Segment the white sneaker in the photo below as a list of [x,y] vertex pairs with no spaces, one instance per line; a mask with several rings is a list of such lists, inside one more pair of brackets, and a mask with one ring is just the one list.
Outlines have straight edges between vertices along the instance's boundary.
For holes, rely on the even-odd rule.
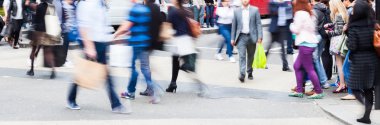
[[64,64],[63,66],[67,68],[73,68],[75,66],[72,64],[73,63],[67,60]]
[[234,57],[229,57],[229,61],[232,63],[236,63],[236,61]]
[[216,60],[219,60],[220,61],[224,59],[221,54],[216,54],[215,56]]
[[326,82],[322,87],[324,89],[329,89],[330,88],[330,84]]

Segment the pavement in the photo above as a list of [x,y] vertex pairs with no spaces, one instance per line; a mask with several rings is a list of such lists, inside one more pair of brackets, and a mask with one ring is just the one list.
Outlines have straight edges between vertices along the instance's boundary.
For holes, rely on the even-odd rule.
[[[254,71],[254,80],[242,84],[237,80],[238,74],[238,63],[230,63],[226,61],[216,61],[213,56],[218,46],[218,41],[221,41],[221,37],[215,34],[208,34],[202,36],[197,43],[197,48],[201,51],[197,68],[197,76],[210,88],[207,96],[203,98],[197,97],[197,84],[185,72],[180,72],[178,80],[178,90],[177,94],[166,93],[162,99],[162,103],[154,105],[148,103],[149,98],[140,96],[133,101],[122,99],[122,103],[134,112],[130,115],[120,115],[111,113],[105,89],[93,90],[81,89],[78,96],[78,103],[83,108],[79,111],[72,111],[65,108],[66,102],[66,95],[72,78],[73,66],[58,68],[57,79],[49,80],[50,69],[42,68],[42,56],[38,56],[35,76],[31,77],[24,75],[29,68],[28,61],[29,48],[12,49],[2,41],[0,45],[0,95],[0,103],[0,125],[10,125],[26,124],[31,125],[70,124],[74,125],[85,124],[97,125],[104,124],[126,124],[139,125],[156,124],[169,125],[173,124],[196,125],[228,125],[235,124],[244,125],[261,124],[301,125],[306,123],[312,125],[335,125],[346,124],[357,125],[356,119],[361,115],[363,107],[355,101],[342,101],[338,99],[343,94],[331,94],[333,88],[324,91],[327,95],[323,100],[314,100],[291,98],[287,96],[291,88],[295,86],[294,72],[282,72],[278,47],[271,50],[272,54],[268,59],[268,69],[259,69]],[[170,53],[164,52],[155,52],[151,58],[152,77],[158,84],[164,88],[169,84],[171,76],[171,62]],[[117,92],[124,91],[130,75],[129,68],[111,67],[111,72],[114,77]],[[371,117],[374,125],[380,124],[380,112],[374,110]],[[70,51],[68,59],[75,64],[74,56],[80,52],[75,49]],[[144,79],[140,77],[137,92],[143,91],[145,87]],[[269,33],[264,31],[264,46],[269,42]],[[288,56],[289,63],[292,65],[293,56]]]

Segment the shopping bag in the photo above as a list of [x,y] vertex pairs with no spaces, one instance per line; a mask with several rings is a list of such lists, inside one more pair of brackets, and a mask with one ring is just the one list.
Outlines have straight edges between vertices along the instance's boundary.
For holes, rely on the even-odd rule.
[[191,37],[187,35],[183,35],[183,36],[174,37],[174,38],[169,40],[167,43],[174,45],[173,49],[166,48],[168,51],[173,53],[173,55],[176,55],[183,56],[197,53],[196,46],[195,47],[195,42],[192,37]]
[[61,28],[59,18],[57,15],[56,9],[54,5],[52,4],[48,4],[48,5],[45,16],[44,19],[45,17],[45,22],[46,32],[48,35],[55,36],[60,36],[61,34]]
[[110,45],[109,49],[109,65],[115,67],[119,67],[126,68],[131,66],[132,60],[132,56],[133,50],[131,46],[119,45]]
[[98,63],[93,61],[87,60],[76,55],[74,65],[75,66],[74,71],[74,80],[76,84],[84,88],[92,89],[96,89],[101,87],[105,82],[106,77],[107,73],[106,65]]
[[265,51],[262,44],[257,44],[256,49],[256,51],[254,57],[254,61],[252,67],[255,69],[265,69],[266,67],[266,58]]
[[344,61],[343,66],[344,80],[347,81],[348,81],[348,80],[350,76],[350,60],[349,59],[350,51],[348,51],[346,55],[346,57]]

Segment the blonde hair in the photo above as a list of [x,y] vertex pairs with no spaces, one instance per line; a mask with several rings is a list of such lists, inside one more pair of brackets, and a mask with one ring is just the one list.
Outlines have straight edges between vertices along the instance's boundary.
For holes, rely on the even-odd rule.
[[330,16],[332,21],[335,21],[335,18],[337,14],[340,14],[342,17],[345,23],[349,22],[348,21],[348,13],[342,1],[340,0],[330,0],[329,5],[331,13]]

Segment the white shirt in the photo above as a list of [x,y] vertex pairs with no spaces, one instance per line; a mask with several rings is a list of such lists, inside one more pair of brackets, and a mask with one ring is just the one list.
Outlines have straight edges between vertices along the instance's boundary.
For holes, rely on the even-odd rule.
[[110,42],[113,38],[112,34],[109,31],[109,26],[106,15],[107,8],[104,5],[103,0],[87,0],[85,1],[81,1],[77,6],[77,21],[79,28],[86,28],[87,30],[87,36],[91,41],[100,42]]
[[220,16],[219,17],[217,23],[224,24],[232,24],[232,23],[234,16],[234,12],[232,8],[228,7],[219,7],[216,11],[216,15]]
[[[12,19],[23,19],[22,10],[23,12],[22,4],[22,0],[16,0],[17,7],[17,11],[16,16],[11,16]],[[6,10],[8,10],[8,9],[10,5],[10,0],[4,0],[4,1],[3,5]],[[10,14],[11,13],[7,14],[10,15]]]
[[250,32],[249,28],[250,30],[250,24],[249,26],[250,20],[250,16],[249,9],[250,7],[248,6],[247,8],[241,7],[243,8],[242,15],[242,21],[243,25],[242,29],[242,33],[244,33],[248,34]]

